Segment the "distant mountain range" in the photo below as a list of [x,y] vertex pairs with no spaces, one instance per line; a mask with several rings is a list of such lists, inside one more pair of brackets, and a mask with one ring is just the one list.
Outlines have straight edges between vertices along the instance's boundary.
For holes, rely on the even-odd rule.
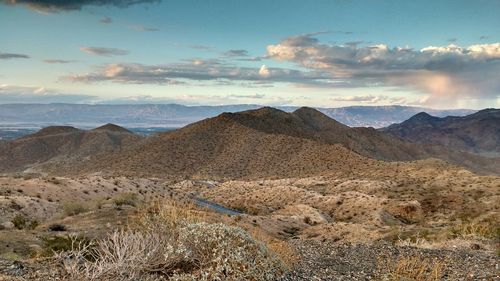
[[48,127],[34,134],[10,141],[0,141],[0,172],[38,171],[66,175],[83,174],[99,172],[135,176],[174,177],[206,177],[226,179],[247,178],[298,177],[329,173],[361,173],[372,170],[397,169],[400,162],[392,164],[386,161],[408,161],[437,158],[481,172],[499,174],[498,158],[487,158],[439,145],[414,143],[373,128],[352,128],[334,120],[314,108],[300,108],[290,113],[275,108],[265,107],[236,113],[226,113],[194,123],[180,129],[146,137],[139,136],[121,127],[110,124],[91,130],[82,130],[66,126]]
[[500,156],[500,109],[485,109],[464,117],[449,117],[441,118],[429,115],[428,113],[422,112],[399,124],[394,124],[381,130],[388,134],[413,143],[432,145],[437,145],[487,156]]
[[[112,123],[127,127],[179,127],[208,118],[216,116],[224,112],[236,112],[259,108],[262,106],[256,105],[195,106],[187,106],[175,104],[114,105],[58,104],[0,104],[0,124],[17,125],[44,126],[65,124],[83,128],[90,128],[108,123]],[[399,106],[351,106],[353,107],[329,108],[316,108],[321,112],[337,121],[352,127],[372,127],[379,128],[388,126],[394,123],[399,123],[420,112],[426,112],[438,117],[453,116],[462,116],[470,114],[476,111],[467,109],[449,110],[437,110],[417,107]],[[277,108],[290,113],[299,107],[285,106]]]

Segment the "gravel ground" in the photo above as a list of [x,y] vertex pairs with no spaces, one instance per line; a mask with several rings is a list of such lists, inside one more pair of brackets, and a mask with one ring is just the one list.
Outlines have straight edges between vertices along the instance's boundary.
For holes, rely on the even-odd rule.
[[296,240],[292,242],[298,252],[300,261],[294,270],[279,281],[306,280],[380,280],[389,279],[388,268],[394,268],[392,265],[402,257],[417,257],[421,261],[443,261],[446,265],[441,274],[440,280],[500,280],[500,261],[499,257],[489,253],[469,251],[430,250],[407,247],[398,247],[388,244],[364,245],[336,244],[332,242],[324,242],[305,240]]
[[[493,254],[475,251],[468,251],[430,250],[407,247],[398,247],[388,244],[362,245],[340,244],[333,242],[323,242],[307,240],[293,240],[292,243],[297,250],[300,260],[293,271],[278,281],[312,280],[403,280],[408,281],[416,279],[403,278],[389,279],[388,273],[394,262],[402,258],[415,257],[417,261],[441,261],[446,264],[445,268],[441,271],[440,280],[483,280],[500,281],[500,258]],[[0,281],[37,280],[60,280],[60,266],[52,264],[48,261],[35,263],[28,263],[0,260]]]

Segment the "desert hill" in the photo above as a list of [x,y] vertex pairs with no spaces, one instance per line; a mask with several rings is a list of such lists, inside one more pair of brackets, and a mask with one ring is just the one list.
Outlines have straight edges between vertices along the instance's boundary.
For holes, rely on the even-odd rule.
[[[227,113],[192,124],[178,130],[146,138],[135,146],[123,149],[120,153],[113,153],[93,158],[89,161],[62,166],[48,167],[52,173],[67,174],[100,172],[138,176],[173,177],[248,178],[306,176],[329,173],[341,173],[345,174],[360,173],[369,170],[376,172],[388,169],[390,164],[381,160],[417,160],[434,156],[418,145],[406,143],[370,128],[351,128],[336,121],[313,109],[301,108],[292,113],[288,113],[272,108],[266,107],[256,110],[251,110],[238,113]],[[435,154],[472,167],[492,167],[493,164],[459,154],[436,149]]]
[[91,155],[98,155],[102,153],[111,152],[120,150],[123,146],[127,146],[140,140],[141,138],[125,129],[115,125],[109,124],[93,130],[87,131],[67,126],[52,126],[43,129],[34,134],[0,144],[0,172],[6,172],[21,171],[38,165],[47,162],[69,163],[81,161]]
[[226,113],[221,116],[230,119],[245,126],[265,133],[287,135],[295,137],[309,139],[329,144],[340,144],[353,151],[364,156],[376,159],[393,161],[410,160],[418,159],[422,157],[422,153],[416,146],[408,144],[399,140],[385,135],[372,128],[352,128],[334,120],[319,111],[312,108],[303,107],[298,109],[291,113],[287,113],[277,109],[267,107],[257,110],[251,110],[238,113]]
[[4,161],[6,167],[0,167],[4,171],[23,170],[34,165],[37,171],[44,171],[61,175],[100,172],[139,176],[178,177],[245,178],[305,176],[336,172],[341,173],[351,173],[355,170],[376,169],[387,165],[386,161],[407,161],[438,158],[482,172],[500,173],[497,159],[490,159],[462,152],[449,150],[441,146],[431,146],[409,143],[371,128],[352,128],[334,120],[313,108],[301,108],[291,113],[268,107],[234,113],[224,113],[216,117],[203,120],[174,131],[145,138],[141,138],[116,125],[108,124],[89,131],[84,131],[69,127],[49,127],[29,136],[2,145],[4,158],[13,160]]
[[[71,166],[52,168],[52,172],[75,173],[85,173],[101,171],[108,172],[117,172],[127,175],[154,176],[178,176],[224,178],[241,178],[303,176],[331,171],[348,171],[355,169],[367,168],[371,165],[379,165],[378,161],[360,155],[339,144],[317,141],[313,127],[296,115],[270,108],[263,108],[239,113],[227,113],[189,125],[181,129],[147,138],[138,145],[114,154],[110,154]],[[322,127],[345,126],[330,119],[330,123],[315,123],[316,129]]]
[[455,149],[487,156],[500,156],[500,109],[485,109],[470,115],[462,117],[447,117],[443,118],[435,117],[423,112],[418,114],[399,124],[395,124],[383,129],[383,132],[410,142],[424,144],[440,145]]

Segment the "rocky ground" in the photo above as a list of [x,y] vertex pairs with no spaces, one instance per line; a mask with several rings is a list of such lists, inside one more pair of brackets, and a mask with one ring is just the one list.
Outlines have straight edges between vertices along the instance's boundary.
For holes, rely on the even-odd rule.
[[[364,245],[340,244],[330,241],[321,242],[308,240],[294,240],[293,244],[300,255],[300,260],[294,270],[280,280],[282,281],[303,280],[500,280],[500,260],[498,256],[489,253],[442,250],[430,250],[407,247],[398,247],[387,244]],[[413,274],[414,279],[403,279],[397,278],[405,274],[407,276]]]
[[[281,281],[310,280],[493,280],[500,280],[500,258],[491,253],[441,250],[428,250],[409,247],[398,247],[387,244],[376,244],[372,245],[360,244],[341,244],[331,241],[322,242],[307,240],[296,240],[292,242],[299,255],[299,259],[294,269],[279,280]],[[62,269],[60,264],[55,264],[47,260],[35,263],[4,260],[0,259],[0,280],[60,280]],[[403,275],[408,279],[401,279]]]

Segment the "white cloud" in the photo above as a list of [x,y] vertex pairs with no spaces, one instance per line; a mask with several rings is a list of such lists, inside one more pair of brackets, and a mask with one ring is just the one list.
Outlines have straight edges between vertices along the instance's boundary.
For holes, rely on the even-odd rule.
[[88,95],[70,94],[61,93],[56,90],[38,86],[25,86],[2,84],[4,85],[0,85],[0,103],[4,104],[9,103],[90,103],[98,99],[97,97]]
[[269,77],[270,73],[270,72],[266,65],[262,65],[260,69],[259,70],[259,75],[265,78]]
[[481,97],[487,99],[495,100],[500,92],[500,80],[497,76],[500,71],[500,43],[472,45],[467,47],[463,47],[452,44],[445,46],[431,46],[416,50],[409,47],[390,47],[384,44],[361,46],[353,44],[339,45],[322,44],[310,34],[289,37],[277,44],[267,46],[267,56],[275,60],[292,62],[303,68],[328,74],[332,80],[327,86],[335,87],[340,85],[350,87],[396,86],[412,91],[418,91],[425,95],[429,95],[428,101],[440,103],[453,103],[460,98]]
[[84,46],[80,48],[80,50],[88,54],[102,56],[120,56],[127,55],[129,52],[125,50],[115,48],[95,47]]

